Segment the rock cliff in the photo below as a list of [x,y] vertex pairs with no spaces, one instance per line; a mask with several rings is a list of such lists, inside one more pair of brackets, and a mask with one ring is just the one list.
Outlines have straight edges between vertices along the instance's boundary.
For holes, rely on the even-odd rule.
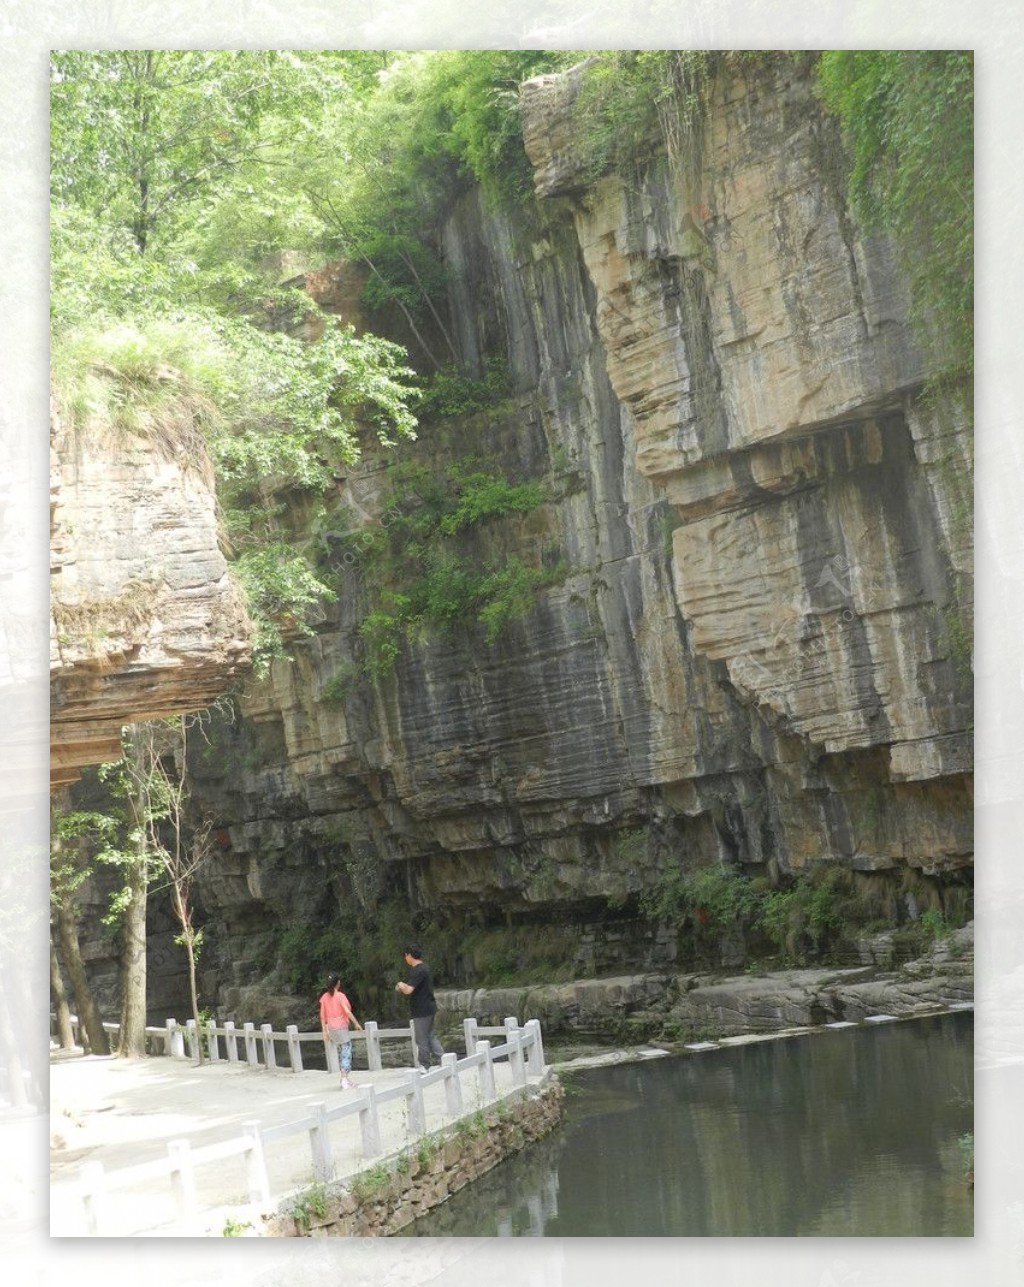
[[199,436],[170,433],[150,435],[100,433],[66,427],[55,397],[51,399],[51,612],[50,635],[51,715],[51,782],[55,789],[76,780],[83,766],[119,759],[121,725],[205,708],[250,664],[250,628],[240,594],[231,580],[218,541],[215,493],[210,465]]
[[[666,969],[676,957],[674,932],[637,916],[637,897],[671,870],[728,860],[748,871],[797,872],[825,858],[890,881],[894,919],[914,913],[902,876],[911,871],[936,907],[971,871],[970,436],[963,406],[921,395],[926,373],[908,327],[905,288],[888,244],[859,230],[844,200],[835,133],[798,66],[782,61],[756,73],[733,69],[715,81],[698,174],[664,154],[628,175],[585,176],[573,141],[572,74],[529,81],[522,91],[523,138],[536,175],[537,209],[498,215],[473,195],[460,201],[440,233],[450,281],[450,317],[463,364],[479,373],[488,354],[507,354],[513,393],[500,410],[429,424],[403,456],[431,466],[483,456],[508,479],[543,481],[548,499],[532,512],[495,519],[465,539],[487,553],[565,565],[565,575],[492,644],[473,625],[404,645],[392,675],[340,684],[359,662],[372,568],[357,542],[334,564],[341,594],[315,636],[237,699],[235,717],[217,724],[215,749],[196,758],[197,792],[221,823],[222,858],[202,876],[203,903],[220,928],[206,978],[227,1013],[255,994],[287,991],[279,949],[283,930],[352,923],[392,892],[411,902],[418,925],[444,924],[455,938],[445,963],[451,984],[466,986],[475,972],[474,933],[492,925],[523,928],[519,964],[550,954],[582,974]],[[339,483],[330,518],[338,535],[381,527],[391,466],[372,446]]]

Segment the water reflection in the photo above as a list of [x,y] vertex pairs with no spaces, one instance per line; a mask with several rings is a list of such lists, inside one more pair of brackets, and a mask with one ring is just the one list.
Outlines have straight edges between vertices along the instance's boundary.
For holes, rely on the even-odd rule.
[[974,1217],[957,1137],[972,1129],[973,1015],[965,1014],[823,1033],[681,1057],[590,1070],[575,1077],[563,1129],[485,1176],[410,1229],[414,1236],[970,1236]]

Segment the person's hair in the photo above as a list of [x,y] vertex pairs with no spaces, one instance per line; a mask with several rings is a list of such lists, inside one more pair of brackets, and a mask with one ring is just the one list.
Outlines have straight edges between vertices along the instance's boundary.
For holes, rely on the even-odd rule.
[[417,943],[412,943],[405,946],[403,950],[403,955],[408,955],[418,960],[422,960],[422,947]]
[[325,992],[330,992],[340,985],[340,976],[336,974],[333,974],[328,977],[325,988]]

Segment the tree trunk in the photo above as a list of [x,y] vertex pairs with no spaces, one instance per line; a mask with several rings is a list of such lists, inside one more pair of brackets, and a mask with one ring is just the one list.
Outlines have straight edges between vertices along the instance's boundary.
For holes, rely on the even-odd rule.
[[50,991],[55,1011],[58,1039],[61,1049],[68,1050],[74,1048],[74,1039],[69,1006],[61,975],[53,939],[53,932],[51,927],[50,948]]
[[62,901],[57,907],[57,927],[62,958],[70,980],[84,1041],[95,1055],[106,1055],[110,1053],[109,1041],[87,979],[79,947],[75,913],[72,905]]
[[121,986],[122,1000],[118,1056],[136,1058],[145,1056],[146,994],[146,921],[148,876],[144,854],[132,863],[127,872],[127,883],[130,890],[130,898],[123,912],[122,925]]
[[198,1061],[201,1066],[204,1062],[204,1053],[203,1036],[200,1026],[196,970],[196,961],[193,941],[189,932],[186,932],[186,939],[185,943],[188,965],[192,1013],[196,1026],[198,1041],[197,1039]]

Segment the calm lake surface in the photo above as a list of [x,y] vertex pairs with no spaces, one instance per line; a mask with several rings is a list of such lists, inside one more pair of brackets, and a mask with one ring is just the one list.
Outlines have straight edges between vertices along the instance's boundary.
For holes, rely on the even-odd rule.
[[459,1193],[406,1231],[412,1236],[971,1236],[974,1210],[958,1138],[973,1129],[973,1013],[962,1013],[858,1027],[584,1071],[569,1076],[564,1126]]

